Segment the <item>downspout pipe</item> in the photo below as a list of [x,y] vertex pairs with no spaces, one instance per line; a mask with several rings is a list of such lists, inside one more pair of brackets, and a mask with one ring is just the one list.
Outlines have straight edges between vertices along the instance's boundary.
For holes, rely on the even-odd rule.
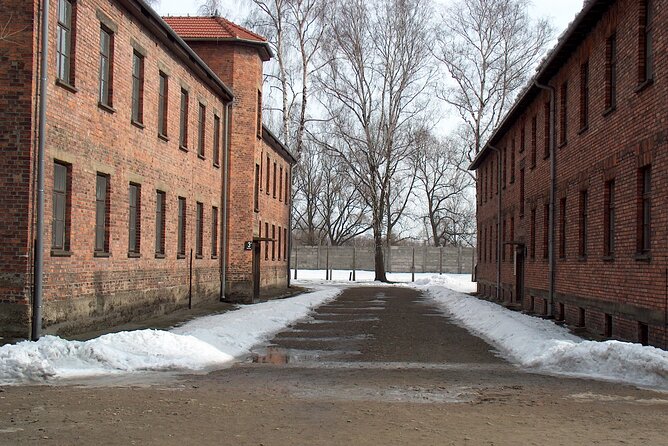
[[[290,166],[289,174],[291,188],[289,189],[290,193],[288,211],[289,212],[288,219],[288,238],[287,243],[288,247],[287,258],[287,288],[290,288],[291,284],[291,264],[292,242],[292,209],[293,205],[292,194],[292,172],[293,166]],[[286,201],[288,198],[286,195]]]
[[221,246],[221,269],[220,276],[221,284],[219,301],[223,302],[225,299],[226,277],[228,242],[228,201],[229,165],[229,130],[231,119],[231,103],[225,104],[225,115],[226,119],[224,133],[223,173],[222,195],[222,223]]
[[501,151],[497,148],[491,145],[487,146],[497,154],[497,188],[498,192],[497,207],[497,224],[496,222],[497,236],[496,263],[497,268],[496,275],[496,300],[498,303],[501,299],[500,295],[501,293],[501,251],[503,247],[501,237],[501,222],[502,200],[502,189],[501,178],[502,174]]
[[44,210],[45,206],[44,187],[45,181],[44,177],[46,130],[47,95],[48,75],[49,0],[43,0],[42,4],[41,31],[41,53],[39,107],[39,120],[37,166],[37,206],[34,265],[34,292],[32,306],[31,340],[39,340],[42,330],[43,273],[44,253]]
[[549,138],[550,162],[550,180],[549,203],[549,227],[548,250],[548,265],[549,285],[548,291],[549,299],[549,304],[547,307],[547,316],[554,316],[556,273],[555,229],[556,175],[557,170],[556,161],[556,146],[555,141],[556,137],[555,130],[556,109],[555,88],[549,85],[543,85],[534,78],[534,85],[538,88],[547,91],[550,97]]

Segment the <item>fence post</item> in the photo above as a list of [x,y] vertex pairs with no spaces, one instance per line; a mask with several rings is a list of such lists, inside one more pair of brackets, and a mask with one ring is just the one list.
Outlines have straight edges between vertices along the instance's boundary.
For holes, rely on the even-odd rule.
[[415,247],[413,247],[412,250],[412,266],[411,268],[412,280],[410,281],[414,282],[415,280]]
[[326,248],[326,280],[330,280],[329,258],[329,244]]
[[458,270],[458,274],[461,274],[462,272],[462,252],[461,243],[457,248],[457,258]]
[[294,249],[295,256],[294,269],[294,279],[297,280],[298,260],[298,247],[295,246]]
[[439,248],[439,275],[442,275],[443,273],[443,248],[441,245]]
[[352,281],[356,281],[356,248],[357,247],[353,246],[353,264],[352,277]]

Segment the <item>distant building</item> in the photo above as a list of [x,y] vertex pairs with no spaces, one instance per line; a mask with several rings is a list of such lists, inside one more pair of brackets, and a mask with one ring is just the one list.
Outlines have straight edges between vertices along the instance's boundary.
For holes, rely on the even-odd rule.
[[662,0],[591,0],[585,6],[536,73],[535,82],[521,96],[470,166],[477,172],[478,261],[477,266],[478,293],[486,297],[529,312],[547,315],[600,336],[667,348],[668,290],[668,23],[668,9]]
[[[50,1],[48,95],[45,138],[44,325],[46,333],[72,333],[133,320],[185,306],[191,296],[194,304],[226,298],[249,302],[258,297],[262,289],[287,287],[291,169],[295,160],[286,147],[263,126],[261,118],[262,63],[273,56],[265,39],[223,19],[196,17],[188,19],[215,33],[212,42],[187,40],[191,37],[175,18],[168,18],[175,31],[142,0],[54,0]],[[0,16],[8,18],[8,38],[0,42],[0,189],[2,246],[0,253],[0,334],[7,337],[27,337],[30,332],[36,209],[36,163],[39,134],[40,2],[9,1],[0,3]],[[254,186],[258,173],[279,189],[268,197],[262,196],[256,213]],[[268,248],[258,242],[268,237],[275,256],[261,257]],[[259,233],[259,217],[271,230]],[[260,266],[253,269],[254,255]]]

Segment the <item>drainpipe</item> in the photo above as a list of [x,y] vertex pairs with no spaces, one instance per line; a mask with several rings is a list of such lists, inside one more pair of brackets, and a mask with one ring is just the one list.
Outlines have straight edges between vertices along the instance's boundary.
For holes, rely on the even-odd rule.
[[[292,210],[293,202],[291,194],[292,187],[289,188],[290,193],[288,211],[289,212],[288,219],[288,238],[287,243],[288,247],[287,258],[287,287],[290,288],[291,282],[291,261],[292,239]],[[290,185],[292,185],[292,164],[289,170]],[[295,280],[297,274],[295,270]],[[286,195],[286,200],[289,198]],[[289,192],[286,190],[286,194]]]
[[502,200],[502,188],[501,179],[502,175],[501,152],[498,148],[489,145],[487,146],[497,154],[497,188],[498,192],[497,209],[497,244],[496,261],[497,265],[496,278],[496,299],[498,303],[500,300],[501,278],[501,252],[502,248],[501,231],[501,222]]
[[44,0],[42,4],[41,31],[41,47],[42,48],[40,74],[39,125],[37,163],[37,209],[34,266],[34,292],[32,310],[31,338],[34,342],[40,338],[42,326],[43,273],[44,229],[44,209],[45,205],[44,188],[44,166],[46,130],[47,89],[48,69],[49,6],[49,0]]
[[550,157],[550,175],[549,210],[549,237],[548,241],[549,281],[549,303],[547,311],[547,316],[554,316],[555,290],[555,275],[556,267],[555,248],[554,244],[555,240],[555,212],[556,190],[556,160],[555,127],[556,111],[555,88],[551,86],[541,84],[534,78],[534,85],[538,88],[549,92],[550,98],[550,112],[549,127],[550,137],[549,141]]
[[223,169],[223,185],[222,210],[222,223],[221,246],[221,285],[219,301],[225,301],[226,276],[228,241],[228,193],[229,171],[229,129],[231,118],[231,106],[229,103],[225,105],[226,111],[225,116],[226,116],[224,140]]

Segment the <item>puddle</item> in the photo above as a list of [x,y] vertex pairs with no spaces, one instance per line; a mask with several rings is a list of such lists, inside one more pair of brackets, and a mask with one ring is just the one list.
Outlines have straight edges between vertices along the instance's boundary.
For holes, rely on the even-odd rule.
[[287,349],[275,346],[271,346],[253,352],[250,358],[250,362],[257,364],[262,364],[285,365],[292,364],[315,363],[325,358],[342,357],[362,354],[361,352],[353,350],[333,350],[329,351],[323,350],[309,350]]

